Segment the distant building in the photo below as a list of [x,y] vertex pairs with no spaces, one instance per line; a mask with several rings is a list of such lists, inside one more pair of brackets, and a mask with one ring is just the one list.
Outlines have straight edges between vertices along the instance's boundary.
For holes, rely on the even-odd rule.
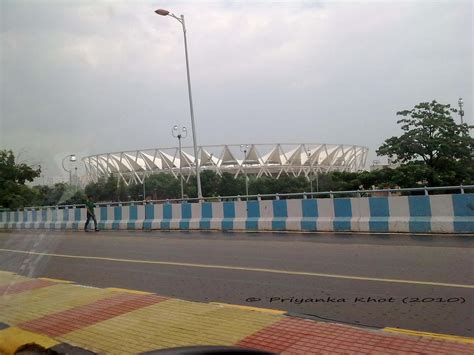
[[394,169],[400,166],[400,163],[393,163],[391,158],[388,158],[388,160],[386,164],[383,164],[379,161],[381,160],[374,160],[372,164],[369,168],[370,171],[374,171],[379,170],[386,168]]

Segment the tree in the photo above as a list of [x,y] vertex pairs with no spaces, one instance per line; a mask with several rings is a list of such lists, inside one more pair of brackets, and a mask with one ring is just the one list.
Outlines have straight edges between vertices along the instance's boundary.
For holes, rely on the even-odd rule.
[[29,187],[24,184],[28,181],[32,182],[36,177],[40,176],[41,171],[38,167],[36,170],[24,163],[16,163],[14,153],[10,150],[0,150],[0,206],[7,208],[17,208],[24,207],[34,196],[34,192]]
[[126,201],[129,199],[128,195],[128,191],[127,186],[124,180],[120,178],[119,182],[117,194],[118,194],[118,200],[121,201]]
[[220,180],[217,191],[218,195],[223,196],[234,196],[241,195],[245,194],[245,182],[244,177],[240,176],[234,179],[234,175],[230,174],[231,173],[224,172],[221,177]]
[[201,180],[201,184],[203,196],[210,197],[218,196],[218,189],[220,181],[220,176],[214,172],[209,170],[203,170],[200,174]]
[[[180,185],[179,181],[175,177],[170,174],[155,174],[149,176],[145,178],[145,197],[149,197],[153,199],[169,199],[180,198]],[[130,195],[132,196],[132,199],[138,200],[143,199],[143,184],[134,184],[129,186]]]
[[104,202],[119,201],[120,194],[124,194],[122,190],[120,190],[120,185],[117,176],[111,174],[106,177],[100,177],[96,182],[92,182],[87,185],[84,190],[85,194],[93,196],[94,200],[98,202]]
[[110,174],[107,178],[106,182],[105,183],[103,193],[102,200],[109,201],[117,201],[119,200],[118,195],[119,195],[118,190],[119,185],[117,176]]
[[472,180],[474,172],[474,140],[469,133],[469,129],[474,127],[464,124],[457,124],[450,114],[458,112],[448,104],[443,104],[434,101],[417,104],[413,109],[397,112],[397,115],[405,117],[397,121],[404,133],[400,136],[387,139],[381,147],[375,152],[379,155],[386,155],[392,158],[394,162],[405,164],[422,161],[427,168],[425,177],[429,185],[436,185],[457,184]]

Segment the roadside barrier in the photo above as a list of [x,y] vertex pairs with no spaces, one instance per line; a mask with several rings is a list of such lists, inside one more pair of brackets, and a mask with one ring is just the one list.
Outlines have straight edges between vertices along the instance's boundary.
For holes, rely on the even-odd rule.
[[[202,229],[207,230],[285,231],[329,231],[433,233],[474,233],[474,194],[464,194],[336,198],[314,199],[289,199],[184,203],[170,203],[118,206],[101,206],[95,208],[99,228],[105,230],[135,229],[190,230]],[[45,208],[0,212],[0,229],[68,229],[77,230],[83,228],[86,217],[85,207]]]

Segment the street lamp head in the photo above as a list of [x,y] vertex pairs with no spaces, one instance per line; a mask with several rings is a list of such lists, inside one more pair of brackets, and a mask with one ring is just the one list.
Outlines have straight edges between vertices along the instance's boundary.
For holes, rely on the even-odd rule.
[[75,154],[71,154],[70,157],[70,162],[76,162],[76,155]]
[[177,131],[179,127],[177,126],[179,125],[174,125],[172,129],[173,131]]
[[159,9],[155,10],[155,13],[159,14],[157,15],[165,16],[169,15],[170,12],[167,10],[162,9]]
[[461,109],[463,106],[463,100],[464,99],[460,98],[459,97],[458,104],[460,107]]

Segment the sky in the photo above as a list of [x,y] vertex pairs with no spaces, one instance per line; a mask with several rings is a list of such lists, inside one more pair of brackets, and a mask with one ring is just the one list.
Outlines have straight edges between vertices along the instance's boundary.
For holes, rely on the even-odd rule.
[[[473,1],[171,1],[51,0],[22,1],[0,0],[0,149],[13,149],[20,161],[41,166],[43,171],[42,182],[56,182],[67,177],[61,166],[62,159],[69,154],[77,154],[79,174],[85,172],[79,159],[90,154],[176,146],[176,141],[171,134],[171,127],[177,123],[191,128],[182,29],[176,19],[155,15],[154,10],[164,7],[177,15],[185,14],[198,145],[256,143],[330,143],[363,145],[370,149],[368,165],[376,158],[375,151],[388,137],[400,134],[396,112],[430,100],[457,106],[458,97],[464,98],[465,122],[472,124],[473,83]],[[183,145],[193,144],[190,135]]]

